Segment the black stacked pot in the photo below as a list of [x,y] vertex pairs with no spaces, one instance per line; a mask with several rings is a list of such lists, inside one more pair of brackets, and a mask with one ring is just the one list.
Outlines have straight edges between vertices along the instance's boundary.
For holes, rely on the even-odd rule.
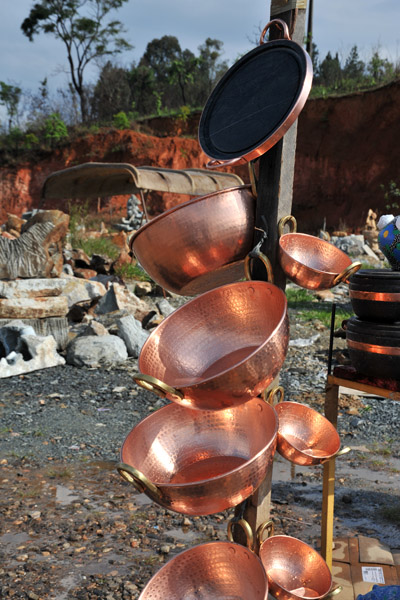
[[346,336],[350,359],[355,369],[359,372],[369,377],[400,380],[400,273],[386,269],[367,269],[359,271],[351,276],[349,288],[350,299],[356,316],[350,318],[347,323]]

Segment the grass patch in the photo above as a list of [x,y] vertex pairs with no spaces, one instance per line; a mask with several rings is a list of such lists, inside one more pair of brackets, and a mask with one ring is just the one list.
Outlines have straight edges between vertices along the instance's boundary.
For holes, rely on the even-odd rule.
[[72,472],[71,470],[67,468],[61,469],[57,469],[49,468],[47,471],[47,476],[51,479],[70,479],[72,476]]
[[383,507],[381,511],[382,516],[387,520],[398,525],[400,525],[400,503],[397,503],[396,505]]
[[[324,326],[328,328],[330,327],[332,307],[330,303],[320,302],[309,292],[301,288],[290,288],[286,290],[286,294],[288,302],[288,307],[296,310],[300,319],[306,322],[310,322],[316,320],[320,321]],[[350,318],[353,314],[352,311],[346,310],[339,306],[336,306],[335,323],[335,328],[339,327],[344,319]]]
[[150,277],[137,265],[132,263],[131,264],[127,263],[115,268],[115,273],[124,280],[128,280],[130,279],[142,281],[146,281],[150,282],[152,281]]
[[97,238],[75,238],[72,246],[80,248],[90,257],[94,254],[97,254],[106,256],[113,260],[117,259],[119,255],[119,249],[109,238],[105,237],[101,237]]

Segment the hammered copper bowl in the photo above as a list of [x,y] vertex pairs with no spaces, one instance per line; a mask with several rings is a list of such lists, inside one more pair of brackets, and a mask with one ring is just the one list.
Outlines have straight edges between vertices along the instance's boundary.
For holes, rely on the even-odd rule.
[[199,294],[224,284],[236,281],[244,277],[244,259],[252,248],[255,219],[255,200],[248,185],[235,188],[225,189],[202,197],[194,198],[163,213],[150,221],[138,230],[133,236],[130,243],[133,252],[141,265],[154,281],[167,290],[181,295],[190,296]]
[[260,394],[273,380],[280,370],[287,353],[289,332],[286,297],[282,290],[272,284],[262,281],[243,281],[223,286],[194,298],[175,311],[156,328],[146,341],[141,351],[138,364],[141,373],[134,376],[136,383],[186,407],[211,410],[218,410],[242,403]]
[[323,598],[331,591],[332,579],[330,571],[324,559],[312,548],[303,542],[293,537],[282,535],[275,535],[262,542],[259,555],[267,575],[270,593],[279,600],[295,600],[310,599],[319,600]]
[[141,593],[138,600],[217,600],[267,600],[268,594],[268,584],[264,569],[259,558],[248,549],[238,544],[226,542],[211,542],[196,546],[179,554],[166,563],[151,579]]
[[326,418],[312,408],[297,402],[281,402],[275,406],[279,421],[277,449],[282,456],[293,463],[306,466],[319,464],[336,456],[340,448],[340,439],[336,429]]
[[158,503],[177,512],[194,515],[212,514],[237,505],[253,493],[260,484],[271,466],[276,446],[278,419],[274,408],[258,397],[240,406],[220,411],[193,411],[172,403],[160,409],[140,422],[127,436],[121,449],[121,463],[117,467],[121,475]]
[[[353,263],[349,257],[342,251],[329,242],[310,235],[295,232],[296,222],[293,217],[284,217],[279,224],[279,259],[282,270],[289,279],[301,287],[313,290],[322,290],[331,288],[343,281],[347,281],[351,274],[360,269],[361,263],[357,261]],[[282,235],[285,223],[292,223],[293,232]]]

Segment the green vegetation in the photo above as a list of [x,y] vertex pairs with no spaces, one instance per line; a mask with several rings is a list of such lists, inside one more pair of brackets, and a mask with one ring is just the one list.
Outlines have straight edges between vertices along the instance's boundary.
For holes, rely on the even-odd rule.
[[[330,303],[324,302],[320,302],[314,298],[310,292],[301,288],[287,288],[286,293],[288,303],[288,307],[296,310],[297,317],[306,322],[318,320],[326,327],[330,327],[332,307]],[[339,327],[344,319],[349,318],[353,313],[339,306],[336,307],[335,322],[335,328]]]
[[139,267],[136,264],[133,263],[129,264],[125,264],[115,268],[116,274],[124,280],[128,280],[131,279],[141,281],[151,281],[150,277]]
[[381,511],[382,516],[387,520],[395,524],[400,525],[400,503],[391,506],[387,506],[382,508]]

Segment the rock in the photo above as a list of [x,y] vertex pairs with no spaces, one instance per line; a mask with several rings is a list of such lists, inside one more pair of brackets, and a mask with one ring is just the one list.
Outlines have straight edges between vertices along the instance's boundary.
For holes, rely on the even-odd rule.
[[126,310],[141,321],[144,315],[148,313],[149,310],[147,304],[136,296],[126,288],[116,283],[112,283],[109,289],[103,297],[99,301],[94,312],[97,315],[105,314],[119,310]]
[[118,330],[118,334],[124,341],[128,351],[128,355],[137,359],[143,346],[149,335],[149,333],[143,329],[140,322],[135,319],[132,315],[130,315],[117,320]]
[[106,328],[99,322],[95,320],[92,320],[90,324],[83,328],[82,331],[77,334],[77,337],[88,336],[101,336],[108,335],[108,332]]
[[38,278],[34,279],[21,279],[10,281],[0,281],[0,298],[10,299],[15,298],[32,298],[56,296],[61,295],[66,285],[66,281],[63,279],[47,278]]
[[136,296],[141,297],[150,294],[152,290],[152,285],[150,282],[144,281],[137,281],[134,286],[134,290],[133,290]]
[[4,299],[0,299],[0,318],[19,319],[17,318],[33,319],[51,317],[65,317],[68,312],[68,302],[66,296],[55,296],[53,297],[22,298]]
[[62,274],[61,277],[63,277],[66,282],[63,292],[63,294],[67,299],[68,303],[68,307],[72,307],[75,304],[99,298],[105,295],[107,290],[103,284],[97,281],[87,280]]
[[86,268],[80,268],[74,267],[73,272],[76,277],[83,278],[89,280],[96,276],[97,272],[92,269]]
[[331,290],[329,289],[325,289],[327,290],[319,290],[315,292],[315,295],[318,299],[329,302],[334,302],[335,298],[335,297]]
[[[32,327],[36,335],[45,337],[50,335],[53,336],[57,344],[57,350],[63,350],[66,346],[68,342],[68,335],[69,329],[67,317],[46,317],[48,318],[36,319],[18,319],[23,325]],[[10,323],[13,320],[7,319],[0,319],[0,328]]]
[[168,301],[164,298],[159,301],[156,304],[162,316],[166,317],[170,315],[174,310],[174,309]]
[[74,339],[67,347],[67,363],[75,366],[98,367],[107,367],[122,363],[127,359],[128,355],[126,346],[122,339],[117,336],[111,335],[103,335],[101,336],[81,336]]

